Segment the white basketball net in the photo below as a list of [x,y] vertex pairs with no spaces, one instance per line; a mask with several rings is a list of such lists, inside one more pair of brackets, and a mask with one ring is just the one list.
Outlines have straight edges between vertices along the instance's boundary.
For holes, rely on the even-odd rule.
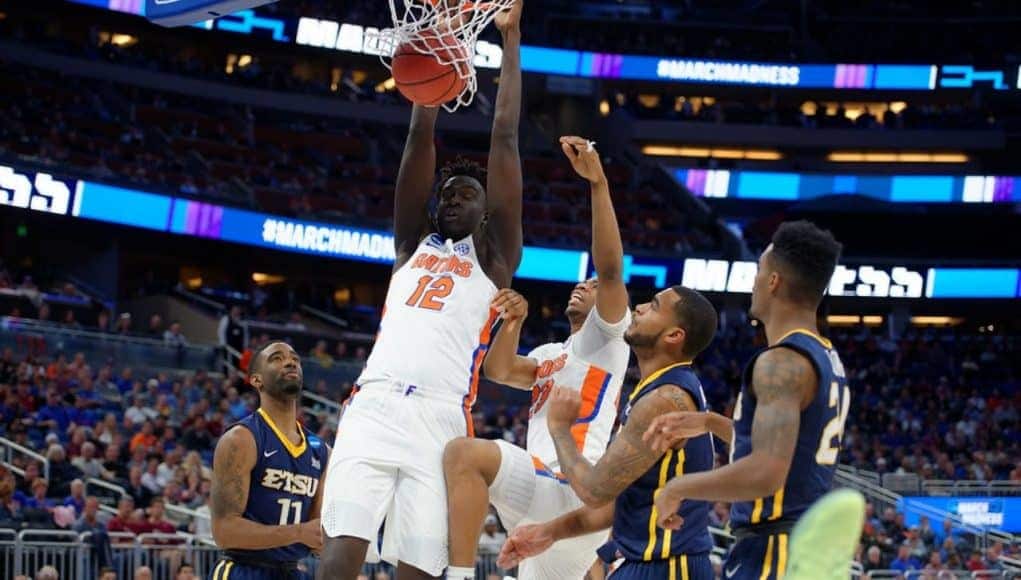
[[401,45],[410,43],[418,53],[433,55],[441,64],[452,65],[459,77],[465,81],[465,87],[455,98],[443,105],[446,110],[452,112],[471,103],[478,88],[474,63],[478,35],[495,17],[499,11],[509,9],[516,0],[488,0],[476,2],[465,0],[389,0],[394,27],[381,30],[377,40],[382,62],[390,71],[392,58]]

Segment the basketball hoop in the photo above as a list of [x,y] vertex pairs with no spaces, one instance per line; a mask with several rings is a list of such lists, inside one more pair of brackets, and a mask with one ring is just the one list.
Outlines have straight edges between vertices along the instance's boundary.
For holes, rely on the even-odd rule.
[[492,0],[484,2],[475,2],[468,0],[389,0],[394,27],[380,30],[377,40],[382,62],[392,73],[392,60],[399,47],[409,44],[418,53],[432,55],[440,64],[452,66],[460,79],[464,81],[464,87],[453,99],[442,105],[447,111],[452,112],[471,103],[478,88],[474,62],[478,34],[496,17],[499,11],[510,9],[516,0]]

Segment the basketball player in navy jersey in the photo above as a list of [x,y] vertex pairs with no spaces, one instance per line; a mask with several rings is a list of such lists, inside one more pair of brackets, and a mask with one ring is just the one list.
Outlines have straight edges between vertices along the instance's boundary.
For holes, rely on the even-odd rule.
[[297,423],[296,412],[303,383],[303,374],[299,356],[287,343],[271,342],[253,354],[250,365],[250,383],[260,394],[260,406],[256,412],[229,427],[215,447],[211,499],[211,522],[214,541],[225,554],[213,569],[211,580],[268,580],[305,578],[298,568],[298,562],[323,545],[319,515],[322,495],[320,481],[328,460],[328,447],[316,436]]
[[715,461],[711,437],[704,433],[664,450],[654,450],[641,439],[654,418],[676,411],[706,412],[708,406],[699,380],[691,368],[692,360],[711,343],[717,324],[717,313],[709,301],[695,290],[675,285],[656,294],[651,302],[638,306],[624,338],[636,355],[643,378],[622,402],[620,430],[604,455],[593,467],[580,453],[570,431],[577,419],[582,399],[575,390],[556,387],[549,403],[548,423],[563,474],[586,506],[546,523],[516,528],[506,543],[499,559],[500,567],[510,567],[549,548],[554,542],[612,528],[613,543],[626,562],[612,575],[615,580],[714,580],[709,556],[713,545],[708,529],[709,503],[693,500],[672,508],[685,522],[680,530],[663,530],[656,526],[658,515],[653,501],[672,475],[712,470]]
[[[651,424],[645,438],[656,448],[670,448],[674,437],[688,437],[696,433],[710,431],[731,445],[731,464],[713,471],[673,478],[656,500],[661,527],[677,530],[683,521],[675,514],[677,506],[691,500],[732,501],[731,526],[737,539],[723,568],[726,580],[770,580],[783,578],[787,571],[789,537],[796,521],[831,488],[844,425],[851,400],[843,366],[831,343],[819,335],[816,324],[817,311],[842,249],[831,234],[804,220],[781,224],[760,259],[753,289],[750,315],[763,323],[769,346],[753,356],[745,370],[742,389],[735,406],[733,422],[714,414],[665,416]],[[817,578],[846,577],[851,554],[844,541],[821,542],[816,550],[846,552],[844,563]],[[839,553],[828,561],[840,561]],[[691,422],[702,424],[692,429]]]

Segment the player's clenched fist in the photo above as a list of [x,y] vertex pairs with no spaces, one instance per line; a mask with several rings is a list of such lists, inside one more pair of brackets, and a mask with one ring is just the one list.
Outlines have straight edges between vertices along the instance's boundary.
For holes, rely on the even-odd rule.
[[554,388],[548,404],[549,408],[547,420],[548,426],[551,431],[563,428],[569,428],[577,419],[579,414],[582,401],[581,397],[578,391],[568,388],[559,386]]
[[514,290],[507,288],[498,291],[491,303],[492,308],[496,309],[500,314],[500,318],[506,322],[524,321],[528,314],[528,303],[526,299]]

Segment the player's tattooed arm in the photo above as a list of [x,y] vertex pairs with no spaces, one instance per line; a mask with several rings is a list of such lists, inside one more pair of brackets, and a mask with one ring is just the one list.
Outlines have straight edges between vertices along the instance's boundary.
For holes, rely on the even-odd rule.
[[252,471],[256,464],[257,447],[253,436],[247,428],[237,427],[226,432],[219,441],[214,452],[213,478],[210,501],[212,536],[220,549],[266,549],[301,543],[317,548],[322,545],[318,519],[294,525],[266,525],[243,518],[243,514],[248,501],[248,493]]
[[[567,477],[573,490],[587,506],[600,506],[612,501],[660,459],[663,454],[652,449],[643,439],[643,435],[653,420],[659,415],[677,411],[692,411],[696,409],[694,401],[688,393],[677,386],[668,385],[661,387],[638,401],[632,409],[627,423],[610,445],[603,457],[593,466],[582,456],[571,430],[570,423],[565,427],[562,421],[554,418],[554,402],[550,403],[550,429],[562,471]],[[578,393],[571,391],[576,398]]]
[[714,501],[747,501],[772,495],[784,485],[790,468],[798,437],[801,409],[812,396],[817,377],[814,368],[806,357],[788,348],[775,348],[767,351],[756,359],[752,375],[752,388],[757,401],[752,426],[752,450],[750,454],[720,469],[673,478],[660,495],[662,502],[687,499]]

